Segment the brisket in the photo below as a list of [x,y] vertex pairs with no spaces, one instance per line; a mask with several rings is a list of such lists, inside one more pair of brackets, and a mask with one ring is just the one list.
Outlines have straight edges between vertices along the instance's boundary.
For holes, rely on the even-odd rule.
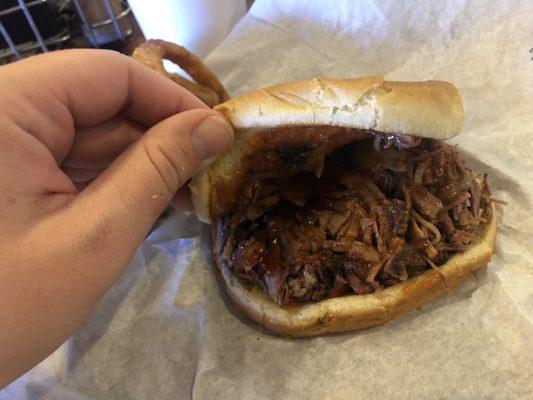
[[343,147],[325,158],[323,150],[303,145],[294,149],[289,147],[267,153],[269,163],[288,166],[276,176],[276,172],[263,169],[256,173],[252,171],[241,188],[236,209],[219,217],[213,227],[214,254],[218,263],[226,265],[239,277],[262,288],[279,306],[292,301],[317,301],[350,293],[363,294],[407,280],[441,264],[454,254],[466,250],[474,237],[477,227],[491,219],[491,199],[486,177],[481,177],[465,167],[455,148],[438,141],[404,136],[375,134],[375,139]]

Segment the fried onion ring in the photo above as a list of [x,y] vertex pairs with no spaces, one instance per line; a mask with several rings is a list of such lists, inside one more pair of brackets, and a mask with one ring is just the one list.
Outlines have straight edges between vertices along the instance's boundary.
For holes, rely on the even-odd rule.
[[[160,40],[150,40],[143,43],[135,49],[132,56],[135,60],[168,77],[181,86],[190,91],[210,107],[212,107],[228,100],[229,96],[220,82],[217,78],[203,63],[198,57],[183,47],[176,44]],[[191,76],[195,81],[195,83],[175,73],[168,72],[164,67],[163,62],[164,58],[176,64]]]

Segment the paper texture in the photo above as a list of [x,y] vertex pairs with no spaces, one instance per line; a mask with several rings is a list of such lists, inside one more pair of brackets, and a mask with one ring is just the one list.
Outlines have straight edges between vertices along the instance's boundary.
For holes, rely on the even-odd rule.
[[270,335],[239,314],[220,289],[207,258],[207,230],[189,216],[174,216],[163,223],[141,247],[124,277],[109,293],[82,330],[50,358],[0,393],[0,399],[20,398],[129,399],[457,399],[528,399],[533,397],[533,237],[532,233],[533,149],[530,139],[533,134],[533,23],[533,1],[315,1],[257,0],[250,12],[206,61],[234,96],[261,86],[317,76],[348,77],[379,75],[398,80],[449,80],[459,88],[466,106],[463,132],[456,140],[471,168],[488,173],[494,196],[510,202],[506,207],[498,206],[500,224],[496,255],[487,268],[451,294],[381,327],[350,333],[296,340]]

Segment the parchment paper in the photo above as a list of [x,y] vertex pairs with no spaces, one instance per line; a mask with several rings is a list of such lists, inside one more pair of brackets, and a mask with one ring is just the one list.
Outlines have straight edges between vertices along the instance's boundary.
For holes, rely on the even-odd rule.
[[153,232],[141,247],[123,278],[107,295],[86,325],[51,357],[0,393],[0,398],[153,399],[521,399],[533,398],[533,296],[532,181],[533,89],[533,1],[315,1],[257,0],[250,12],[207,60],[233,96],[266,85],[317,76],[355,77],[362,75],[383,75],[389,79],[408,80],[442,79],[454,82],[463,96],[466,118],[462,134],[457,139],[470,166],[489,174],[494,196],[509,201],[508,207],[498,206],[500,224],[496,255],[487,269],[450,294],[382,327],[297,341],[268,334],[240,315],[220,290],[206,256],[206,230],[191,216],[174,216]]

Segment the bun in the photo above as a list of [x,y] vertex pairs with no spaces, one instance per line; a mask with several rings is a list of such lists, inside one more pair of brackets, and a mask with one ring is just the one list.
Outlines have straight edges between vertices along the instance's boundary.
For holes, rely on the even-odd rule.
[[402,82],[386,81],[381,77],[366,77],[355,79],[335,79],[317,78],[269,87],[252,92],[218,105],[215,109],[224,114],[237,129],[258,128],[269,128],[290,125],[321,125],[338,126],[403,134],[438,139],[448,139],[459,134],[463,120],[463,107],[458,91],[451,83],[438,81],[414,82]]
[[[379,325],[408,312],[446,293],[447,289],[440,274],[432,269],[425,271],[422,275],[369,294],[343,296],[301,305],[278,306],[257,288],[246,286],[226,268],[219,265],[219,269],[229,295],[243,312],[265,328],[283,335],[298,337],[314,336],[320,334],[365,328]],[[490,260],[494,249],[497,222],[493,206],[493,217],[491,221],[465,253],[455,255],[439,268],[451,288],[455,288],[464,281],[478,268],[485,267]]]
[[[216,106],[215,110],[221,112],[234,126],[236,133],[234,146],[206,169],[194,177],[190,185],[193,203],[198,217],[202,222],[210,222],[213,216],[226,210],[222,209],[212,210],[214,191],[217,183],[232,179],[237,173],[244,174],[240,161],[252,152],[261,150],[257,145],[251,146],[266,132],[289,126],[315,126],[351,128],[361,130],[373,130],[386,133],[406,134],[414,136],[444,140],[459,135],[463,120],[463,106],[457,89],[450,83],[438,81],[416,82],[403,82],[385,81],[381,76],[354,79],[340,79],[318,78],[274,86],[249,93]],[[326,133],[333,135],[339,130],[327,129]],[[283,129],[279,129],[279,134],[283,135]]]

